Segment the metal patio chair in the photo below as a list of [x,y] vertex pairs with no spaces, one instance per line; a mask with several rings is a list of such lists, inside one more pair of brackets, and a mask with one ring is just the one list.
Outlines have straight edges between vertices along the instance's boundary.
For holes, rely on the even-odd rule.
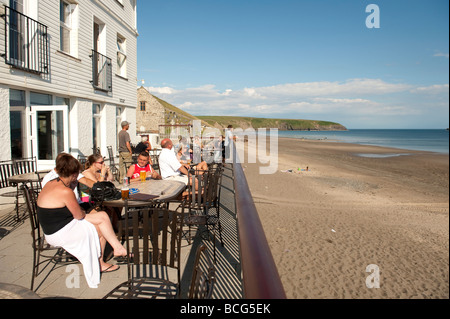
[[216,231],[219,231],[219,238],[222,246],[224,246],[222,235],[222,227],[220,219],[220,187],[222,171],[222,166],[212,166],[207,170],[203,171],[191,169],[188,174],[188,179],[190,183],[188,190],[184,195],[186,202],[186,206],[188,213],[185,219],[185,224],[189,227],[187,237],[189,243],[191,243],[191,239],[190,235],[192,226],[204,227],[209,239],[210,234],[213,233],[213,249],[214,261],[216,261]]
[[24,194],[27,206],[31,228],[33,255],[33,264],[31,282],[31,287],[30,289],[34,291],[34,286],[35,280],[47,267],[51,267],[46,276],[41,282],[41,285],[48,276],[51,271],[60,267],[80,262],[78,260],[62,248],[58,247],[54,247],[46,243],[43,232],[41,228],[37,214],[37,199],[38,193],[35,189],[31,188],[26,185],[22,185],[22,190]]
[[112,146],[107,146],[108,155],[109,159],[109,165],[112,173],[116,181],[120,182],[119,179],[120,177],[118,164],[115,163],[115,158],[113,152]]
[[197,248],[196,254],[189,293],[188,298],[191,299],[211,299],[213,292],[216,280],[215,275],[215,268],[209,256],[206,245],[203,244]]
[[181,237],[182,233],[184,209],[180,211],[172,211],[166,208],[149,207],[130,208],[125,200],[125,216],[124,214],[125,228],[124,234],[128,254],[127,258],[128,280],[118,286],[105,296],[104,299],[139,299],[144,298],[155,299],[164,298],[171,299],[180,297],[181,277],[180,271],[181,265],[180,257],[181,251]]

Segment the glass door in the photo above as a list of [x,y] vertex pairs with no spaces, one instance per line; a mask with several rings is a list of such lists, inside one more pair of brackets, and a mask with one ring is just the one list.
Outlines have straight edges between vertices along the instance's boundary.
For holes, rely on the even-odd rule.
[[39,106],[31,106],[31,122],[32,136],[31,141],[32,145],[33,155],[37,157],[39,167],[46,168],[50,168],[54,167],[55,160],[58,154],[62,152],[69,152],[69,141],[68,134],[69,130],[68,125],[68,106],[55,106],[41,105]]

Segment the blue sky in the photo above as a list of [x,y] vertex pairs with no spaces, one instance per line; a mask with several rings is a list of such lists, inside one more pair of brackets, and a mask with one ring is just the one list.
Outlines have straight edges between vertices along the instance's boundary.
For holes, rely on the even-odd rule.
[[[336,121],[350,128],[447,128],[449,124],[449,0],[239,0],[140,0],[138,4],[138,79],[144,79],[146,88],[153,94],[194,115],[225,115],[322,120]],[[367,28],[366,19],[373,12],[365,12],[368,4],[376,4],[380,11],[380,28]]]

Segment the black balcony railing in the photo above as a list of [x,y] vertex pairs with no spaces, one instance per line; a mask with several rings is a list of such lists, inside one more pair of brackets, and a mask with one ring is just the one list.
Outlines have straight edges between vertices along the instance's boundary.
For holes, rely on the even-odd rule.
[[23,70],[40,74],[49,74],[49,56],[48,43],[47,26],[46,26],[23,14],[5,5],[5,14],[1,16],[5,19],[5,51],[4,56],[7,64]]
[[92,79],[91,83],[95,89],[107,92],[112,92],[112,66],[111,59],[92,49],[92,55],[90,56],[92,59]]

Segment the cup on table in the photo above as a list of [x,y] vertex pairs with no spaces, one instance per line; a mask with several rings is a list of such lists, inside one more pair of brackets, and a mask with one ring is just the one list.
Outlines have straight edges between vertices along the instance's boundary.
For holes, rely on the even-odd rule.
[[129,189],[126,185],[126,187],[123,187],[121,191],[122,199],[123,200],[129,199]]
[[141,182],[144,182],[146,179],[146,171],[140,171],[140,178]]

